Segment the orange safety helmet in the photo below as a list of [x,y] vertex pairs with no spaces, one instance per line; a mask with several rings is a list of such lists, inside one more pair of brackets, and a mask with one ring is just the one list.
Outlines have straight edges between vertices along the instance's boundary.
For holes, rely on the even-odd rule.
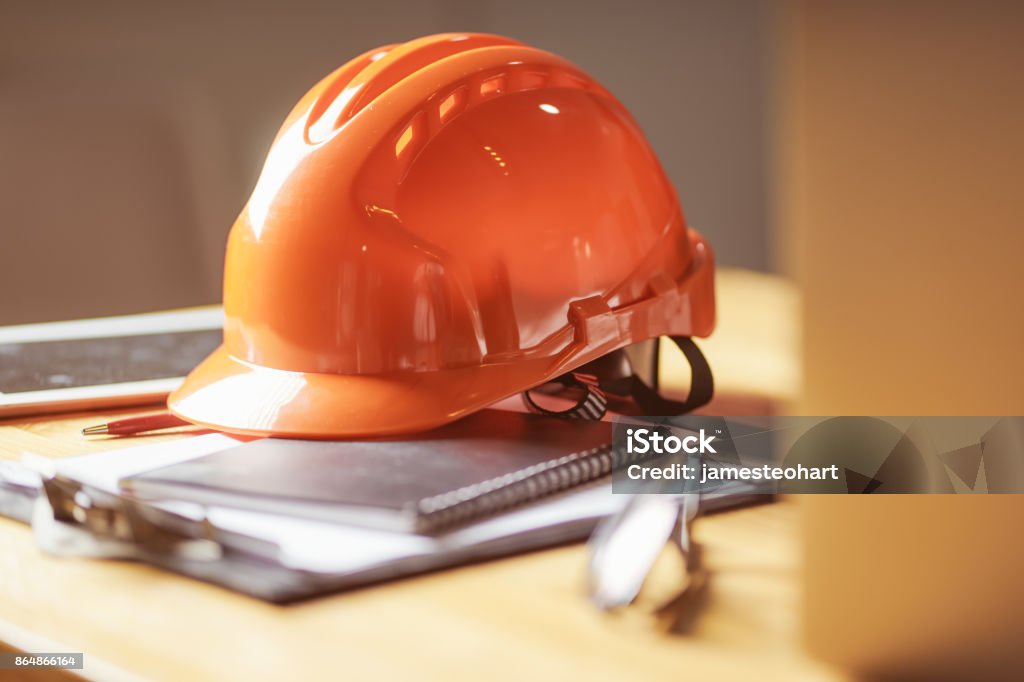
[[320,438],[394,434],[426,430],[460,418],[508,396],[530,389],[626,345],[663,335],[707,336],[714,327],[713,256],[703,237],[686,225],[675,193],[634,119],[613,95],[567,60],[510,39],[483,34],[442,34],[372,50],[342,66],[312,88],[289,114],[274,142],[252,195],[230,232],[226,253],[224,343],[168,398],[171,411],[192,422],[235,433]]

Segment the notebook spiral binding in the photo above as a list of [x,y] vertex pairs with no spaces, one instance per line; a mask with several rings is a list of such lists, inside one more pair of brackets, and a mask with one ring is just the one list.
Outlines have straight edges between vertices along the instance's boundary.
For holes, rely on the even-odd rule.
[[421,500],[412,507],[416,532],[428,533],[495,514],[509,508],[527,503],[548,495],[591,482],[610,474],[613,470],[649,458],[648,454],[630,453],[609,443],[552,460],[446,493]]

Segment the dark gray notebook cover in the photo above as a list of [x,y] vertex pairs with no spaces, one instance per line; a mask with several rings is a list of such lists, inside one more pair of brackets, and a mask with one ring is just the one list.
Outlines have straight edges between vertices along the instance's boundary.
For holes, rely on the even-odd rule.
[[[440,429],[406,438],[356,441],[327,441],[264,439],[160,469],[121,482],[124,487],[141,496],[164,497],[214,506],[230,506],[404,531],[418,530],[419,502],[447,494],[468,489],[487,481],[486,490],[501,486],[499,479],[576,453],[590,450],[611,442],[611,423],[560,419],[508,411],[484,410]],[[534,496],[509,503],[530,501]]]

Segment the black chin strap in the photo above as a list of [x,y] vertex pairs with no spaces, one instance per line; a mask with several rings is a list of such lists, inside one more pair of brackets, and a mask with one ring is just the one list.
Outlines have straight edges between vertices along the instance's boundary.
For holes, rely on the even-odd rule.
[[708,403],[713,396],[714,384],[711,369],[706,359],[692,338],[681,336],[666,337],[676,344],[690,365],[691,379],[689,392],[685,400],[674,400],[662,396],[658,390],[660,338],[656,340],[651,365],[652,385],[648,385],[632,369],[623,351],[617,351],[584,366],[577,371],[560,376],[549,383],[582,392],[581,396],[574,405],[564,410],[550,410],[537,404],[529,391],[523,392],[522,397],[527,409],[535,413],[571,419],[600,420],[607,411],[608,394],[632,399],[643,414],[653,416],[672,416],[688,413]]
[[652,386],[647,385],[635,373],[631,382],[629,394],[646,415],[670,416],[688,413],[707,404],[712,399],[714,391],[714,383],[711,369],[705,357],[691,337],[672,336],[667,338],[675,343],[689,363],[691,370],[690,388],[686,399],[681,401],[663,397],[658,391],[660,338],[655,346],[652,362]]

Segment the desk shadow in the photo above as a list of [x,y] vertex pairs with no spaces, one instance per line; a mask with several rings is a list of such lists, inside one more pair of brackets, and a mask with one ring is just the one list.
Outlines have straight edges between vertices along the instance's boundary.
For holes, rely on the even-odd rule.
[[689,584],[676,596],[656,610],[656,616],[668,634],[683,636],[694,635],[702,615],[706,612],[710,599],[711,591],[711,576],[707,571],[701,570],[691,576]]

